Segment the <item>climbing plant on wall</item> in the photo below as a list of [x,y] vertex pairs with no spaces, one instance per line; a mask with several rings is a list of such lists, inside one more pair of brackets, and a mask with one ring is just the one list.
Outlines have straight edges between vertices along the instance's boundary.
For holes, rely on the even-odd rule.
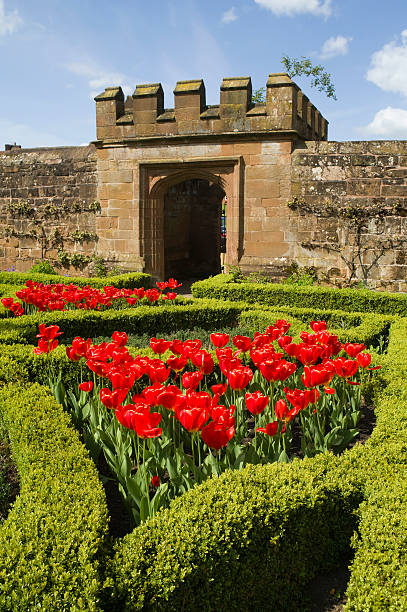
[[[407,248],[407,236],[401,233],[386,234],[383,230],[386,218],[406,216],[407,210],[404,205],[397,202],[391,205],[377,204],[370,204],[368,207],[349,202],[344,205],[332,204],[310,204],[295,197],[287,203],[288,207],[302,215],[311,215],[339,220],[337,233],[327,233],[324,241],[313,240],[300,242],[303,248],[309,250],[324,250],[330,253],[337,253],[348,269],[348,284],[351,285],[353,281],[360,280],[367,288],[373,271],[380,263],[383,257],[391,251],[400,250]],[[339,232],[343,232],[340,238]]]

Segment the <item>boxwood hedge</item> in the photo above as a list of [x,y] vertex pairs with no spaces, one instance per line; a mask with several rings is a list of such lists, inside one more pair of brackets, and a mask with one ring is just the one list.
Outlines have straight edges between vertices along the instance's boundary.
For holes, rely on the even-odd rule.
[[204,298],[208,297],[227,300],[234,300],[271,305],[288,305],[298,307],[311,307],[319,309],[333,309],[357,312],[374,312],[384,314],[396,314],[407,317],[407,294],[394,294],[367,290],[343,289],[337,289],[315,286],[299,286],[269,283],[235,282],[232,274],[220,274],[209,279],[192,284],[193,297]]
[[[286,465],[252,466],[206,482],[173,502],[169,508],[116,542],[112,554],[106,546],[106,505],[95,474],[76,435],[69,426],[66,417],[44,389],[28,381],[45,378],[45,360],[32,358],[32,346],[4,346],[0,358],[0,382],[19,378],[20,384],[0,391],[0,407],[13,444],[13,450],[22,478],[22,494],[0,531],[0,576],[5,585],[0,588],[0,609],[41,609],[177,610],[305,609],[306,583],[321,570],[333,564],[352,541],[355,552],[346,606],[348,611],[407,609],[405,584],[407,541],[406,537],[407,493],[405,470],[407,459],[407,319],[347,313],[352,328],[341,330],[354,340],[366,342],[389,327],[389,345],[376,395],[377,425],[370,440],[337,457],[328,454]],[[199,316],[213,328],[214,305],[206,302],[183,314],[190,306],[165,309],[153,308],[137,323],[147,329],[165,330],[165,312],[169,317],[168,326],[194,326]],[[82,337],[89,331],[116,325],[118,330],[137,325],[125,311],[116,311],[117,319],[106,313],[80,313],[64,313],[68,319],[59,319],[61,327],[75,335],[82,317]],[[219,323],[238,316],[259,321],[261,312],[268,317],[278,312],[250,311],[252,304],[222,304]],[[57,450],[67,443],[69,451],[57,452],[56,462],[50,461],[51,437],[58,428]],[[26,342],[32,341],[38,319],[19,329]],[[65,361],[67,379],[76,366]],[[72,506],[72,519],[65,524],[62,519]],[[55,351],[55,359],[62,360],[63,346]],[[294,314],[299,321],[303,314],[297,309]],[[321,318],[317,309],[310,318]],[[12,549],[7,543],[14,536]],[[40,482],[47,484],[38,492]],[[45,509],[45,499],[52,501]]]
[[102,288],[108,285],[112,285],[119,288],[129,288],[150,287],[151,279],[151,275],[144,273],[129,273],[105,277],[74,277],[66,275],[60,275],[37,273],[32,273],[6,272],[0,271],[0,285],[23,285],[29,280],[46,284],[64,283],[68,284],[72,283],[79,286],[84,286],[88,285],[95,288]]
[[21,491],[7,518],[0,527],[0,610],[54,610],[100,610],[101,563],[106,545],[108,519],[105,497],[96,470],[69,419],[47,389],[37,384],[23,385],[21,383],[0,387],[1,417],[9,436],[13,456],[19,471]]

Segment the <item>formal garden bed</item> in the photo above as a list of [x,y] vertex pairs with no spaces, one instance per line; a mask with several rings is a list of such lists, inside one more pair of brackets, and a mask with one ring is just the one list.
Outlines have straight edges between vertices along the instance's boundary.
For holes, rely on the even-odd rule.
[[[251,283],[252,292],[229,279],[214,279],[193,285],[194,300],[179,297],[170,301],[100,311],[78,310],[43,312],[0,319],[0,411],[20,480],[20,493],[0,528],[0,609],[105,610],[203,610],[231,610],[262,609],[305,610],[310,582],[322,572],[333,568],[354,550],[347,590],[346,610],[400,610],[406,608],[407,490],[405,479],[407,436],[407,297],[386,294],[372,301],[369,292],[352,290],[353,301],[343,292],[310,287],[268,292]],[[363,409],[368,416],[374,403],[376,421],[364,426],[363,441],[342,453],[311,453],[302,460],[301,444],[290,461],[283,454],[283,422],[289,430],[288,403],[279,405],[281,419],[276,427],[281,440],[276,463],[252,459],[241,469],[218,468],[227,454],[222,445],[218,456],[212,451],[206,480],[188,490],[150,518],[144,502],[142,523],[123,536],[131,527],[127,517],[109,533],[109,516],[105,490],[92,459],[92,446],[85,429],[78,431],[71,425],[79,413],[69,414],[58,381],[62,381],[66,390],[74,388],[81,362],[67,359],[66,348],[76,336],[105,342],[115,331],[129,334],[128,352],[131,358],[159,358],[148,341],[152,336],[172,341],[181,329],[183,343],[196,327],[207,350],[211,332],[227,330],[231,338],[263,332],[279,320],[291,321],[291,344],[300,343],[300,332],[317,333],[306,325],[325,320],[329,331],[339,342],[365,345],[373,360],[363,371],[362,387],[344,384],[345,389],[360,389],[366,401]],[[59,345],[49,353],[33,354],[40,325],[60,327]],[[30,279],[1,273],[2,294],[9,297],[17,285]],[[220,384],[219,355],[212,351],[214,369],[207,384]],[[105,486],[110,486],[108,464],[98,453]],[[171,480],[171,467],[162,468],[158,490]],[[134,278],[122,278],[122,288],[131,289],[144,283]],[[109,504],[120,517],[120,499],[109,493]],[[318,386],[327,402],[332,396],[328,380]],[[255,426],[252,418],[244,444],[252,446]],[[192,449],[184,442],[184,463],[191,461]],[[185,480],[200,480],[191,465]],[[48,385],[51,374],[55,395],[66,409],[56,400]],[[92,278],[95,288],[104,288],[104,284]],[[383,366],[368,375],[367,367]],[[243,367],[254,366],[247,355]],[[119,424],[114,431],[132,431]],[[352,373],[347,380],[359,383]],[[134,478],[135,470],[130,467],[129,477]]]

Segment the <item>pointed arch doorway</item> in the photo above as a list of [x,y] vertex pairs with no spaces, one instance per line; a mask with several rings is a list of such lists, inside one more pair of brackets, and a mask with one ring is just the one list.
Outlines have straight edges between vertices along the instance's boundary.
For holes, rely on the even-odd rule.
[[145,263],[144,268],[156,280],[176,276],[181,279],[192,278],[202,278],[221,272],[221,257],[222,203],[227,195],[228,211],[226,226],[227,239],[226,244],[225,265],[237,265],[242,254],[243,236],[243,176],[242,161],[240,157],[209,160],[159,161],[140,164],[140,230],[142,254]]

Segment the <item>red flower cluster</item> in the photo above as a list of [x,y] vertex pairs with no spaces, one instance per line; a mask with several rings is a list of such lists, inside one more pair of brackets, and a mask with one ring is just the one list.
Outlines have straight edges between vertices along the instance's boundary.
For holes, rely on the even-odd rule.
[[[202,439],[208,447],[218,450],[228,445],[236,431],[235,413],[245,409],[240,402],[238,411],[231,402],[236,393],[249,387],[256,373],[256,383],[270,389],[270,394],[256,390],[245,394],[245,405],[249,413],[264,420],[270,414],[275,420],[256,429],[270,437],[283,432],[300,411],[306,411],[309,405],[317,405],[321,390],[330,395],[336,392],[330,385],[335,376],[353,384],[360,384],[352,379],[360,367],[365,368],[370,364],[370,354],[361,352],[366,348],[361,344],[340,344],[337,337],[327,332],[325,321],[312,321],[311,326],[313,333],[301,332],[299,344],[292,343],[292,337],[287,335],[290,324],[280,319],[264,333],[256,333],[253,340],[245,336],[236,336],[231,339],[236,351],[228,345],[230,338],[228,334],[214,333],[210,336],[225,381],[212,386],[212,393],[200,389],[214,369],[214,361],[211,353],[203,349],[200,340],[169,340],[152,337],[149,344],[158,357],[132,356],[126,348],[127,336],[125,332],[114,332],[111,342],[93,346],[90,340],[77,337],[66,350],[68,358],[75,362],[84,358],[89,369],[103,381],[98,391],[100,402],[114,413],[122,426],[135,431],[140,438],[150,438],[162,435],[162,412],[152,412],[152,408],[163,409],[187,431],[194,435],[200,433]],[[45,353],[53,349],[58,333],[46,332],[43,326],[39,334]],[[278,385],[294,375],[303,388]],[[80,389],[84,392],[92,392],[93,382],[81,383]],[[285,397],[280,397],[274,404],[274,396],[276,388],[284,390]],[[342,350],[355,360],[337,356]],[[228,399],[222,405],[218,402],[225,393]],[[253,368],[244,363],[249,356],[253,364]],[[161,358],[168,350],[171,354],[165,361]],[[170,378],[180,381],[179,386],[169,382]],[[138,380],[138,393],[133,391]],[[296,370],[303,367],[302,375]]]
[[59,342],[56,338],[64,333],[59,330],[59,326],[53,325],[45,328],[45,324],[39,324],[39,334],[37,334],[38,342],[38,346],[34,348],[34,354],[38,355],[44,353],[50,353],[58,346]]
[[[42,312],[58,310],[78,309],[89,310],[103,310],[112,306],[113,301],[124,299],[131,307],[143,299],[148,303],[152,304],[160,301],[173,300],[178,296],[172,289],[183,286],[174,279],[169,279],[169,281],[157,282],[158,289],[146,289],[142,288],[130,289],[119,289],[113,286],[104,286],[103,291],[88,286],[82,287],[72,284],[67,285],[62,283],[50,284],[44,284],[28,280],[26,286],[16,292],[16,296],[25,306],[25,310],[20,302],[14,302],[14,298],[3,298],[1,302],[5,308],[9,310],[16,316],[20,316],[29,311],[38,311]],[[164,293],[167,288],[171,290]]]

